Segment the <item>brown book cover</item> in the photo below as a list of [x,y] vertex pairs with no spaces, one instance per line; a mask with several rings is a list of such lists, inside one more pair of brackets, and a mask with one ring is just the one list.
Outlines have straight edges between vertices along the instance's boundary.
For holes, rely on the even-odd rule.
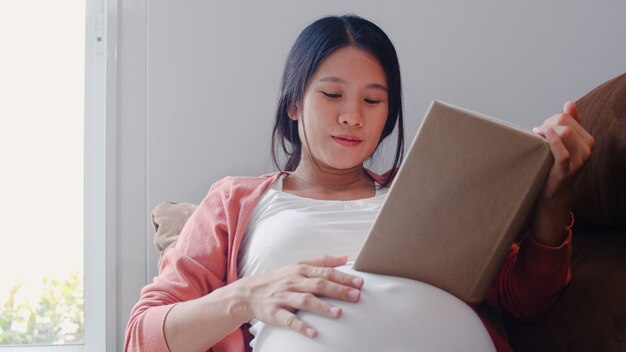
[[478,302],[483,300],[512,244],[524,225],[550,169],[553,159],[547,142],[542,138],[513,125],[482,115],[433,100],[373,226],[354,264],[356,270],[415,279],[446,290],[466,302]]

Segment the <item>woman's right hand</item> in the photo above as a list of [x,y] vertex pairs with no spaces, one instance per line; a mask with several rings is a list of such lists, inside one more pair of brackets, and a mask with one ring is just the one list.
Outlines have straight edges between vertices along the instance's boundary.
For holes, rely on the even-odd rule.
[[347,257],[332,257],[328,256],[304,261],[275,270],[266,274],[246,277],[222,288],[229,289],[237,302],[234,311],[240,321],[247,323],[250,319],[255,318],[268,324],[285,326],[310,337],[314,337],[318,334],[315,329],[302,320],[295,314],[296,310],[304,310],[330,317],[339,317],[342,313],[341,309],[319,298],[320,296],[354,302],[359,300],[363,279],[334,269],[335,267],[346,264]]

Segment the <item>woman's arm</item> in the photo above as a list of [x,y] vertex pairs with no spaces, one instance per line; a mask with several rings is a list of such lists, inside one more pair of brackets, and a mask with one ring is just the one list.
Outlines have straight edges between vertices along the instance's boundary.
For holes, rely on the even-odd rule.
[[205,351],[239,328],[245,321],[240,319],[238,315],[233,313],[236,304],[233,297],[227,293],[226,286],[216,290],[209,294],[200,298],[175,304],[166,316],[163,326],[163,331],[167,345],[170,351]]
[[[213,185],[194,213],[189,218],[182,230],[175,247],[166,252],[161,263],[160,272],[153,282],[143,288],[138,302],[132,310],[126,332],[126,351],[170,351],[165,335],[165,320],[176,306],[182,302],[193,301],[210,294],[225,285],[228,251],[229,246],[228,227],[226,220],[226,200],[230,194],[230,185],[228,179],[222,179]],[[218,324],[205,326],[206,331],[218,329]]]
[[531,322],[542,320],[548,310],[558,298],[570,280],[571,229],[569,225],[565,230],[567,235],[563,243],[556,247],[544,246],[527,233],[519,245],[514,244],[511,248],[506,259],[501,267],[497,277],[487,295],[486,300],[491,306],[505,310],[519,319]]
[[268,324],[285,326],[310,337],[315,337],[318,332],[295,315],[295,310],[305,310],[336,319],[341,315],[341,309],[316,297],[322,296],[354,302],[358,300],[360,295],[359,289],[363,283],[361,279],[332,268],[346,263],[348,257],[326,257],[306,261],[279,269],[266,274],[247,277],[220,288],[201,298],[176,304],[167,315],[164,325],[164,333],[170,351],[205,351],[254,317]]
[[574,181],[580,170],[590,155],[594,144],[594,139],[580,124],[580,120],[574,103],[568,100],[563,107],[563,113],[555,115],[549,118],[539,127],[533,130],[548,140],[554,158],[554,162],[538,199],[530,226],[530,233],[536,241],[548,246],[557,246],[564,242],[567,233],[563,230],[570,224],[570,211],[572,203]]
[[294,310],[306,310],[331,317],[338,317],[342,312],[316,296],[323,296],[356,302],[359,298],[363,280],[332,268],[346,263],[347,257],[329,257],[310,260],[278,269],[267,274],[247,277],[226,285],[227,263],[232,255],[230,242],[234,237],[243,201],[256,186],[251,184],[233,186],[233,179],[227,178],[214,184],[209,192],[186,223],[178,239],[176,246],[164,255],[159,275],[153,282],[142,289],[140,301],[133,308],[126,332],[126,351],[184,351],[207,350],[224,339],[224,344],[243,347],[243,337],[240,325],[254,318],[269,324],[283,325],[309,336],[315,336],[317,332],[294,315]]
[[536,204],[529,228],[529,232],[522,241],[520,246],[514,245],[502,266],[497,278],[487,296],[487,301],[493,306],[505,309],[518,318],[529,321],[541,320],[549,308],[555,301],[570,279],[571,232],[572,218],[570,211],[572,200],[573,185],[577,174],[590,155],[595,140],[580,126],[575,104],[568,101],[564,107],[564,112],[550,117],[534,131],[547,139],[554,157],[554,162]]
[[226,221],[239,218],[234,213],[238,211],[239,205],[227,202],[237,198],[231,194],[231,181],[216,183],[185,225],[175,247],[167,252],[163,259],[159,276],[142,290],[140,300],[133,309],[126,331],[126,351],[183,351],[206,350],[225,338],[230,340],[223,343],[231,345],[243,344],[243,337],[239,326],[254,317],[269,324],[284,325],[308,335],[315,335],[315,330],[308,326],[292,313],[298,308],[330,316],[338,316],[342,313],[315,296],[324,296],[352,301],[358,300],[362,281],[332,268],[346,263],[347,257],[320,258],[285,267],[264,275],[247,277],[226,285],[225,281],[229,249],[229,235],[238,224]]
[[[225,338],[243,324],[254,318],[269,324],[285,326],[310,337],[315,337],[318,332],[295,315],[295,310],[305,310],[333,318],[341,317],[341,310],[317,297],[322,296],[354,302],[359,300],[363,279],[332,269],[347,262],[347,257],[326,257],[309,260],[275,270],[266,274],[247,277],[216,289],[202,296],[197,293],[198,283],[191,272],[195,271],[194,262],[173,248],[164,259],[164,273],[143,289],[140,301],[133,309],[127,329],[126,351],[205,351]],[[177,275],[182,278],[186,276],[188,280],[170,280]],[[243,336],[228,337],[243,342]]]

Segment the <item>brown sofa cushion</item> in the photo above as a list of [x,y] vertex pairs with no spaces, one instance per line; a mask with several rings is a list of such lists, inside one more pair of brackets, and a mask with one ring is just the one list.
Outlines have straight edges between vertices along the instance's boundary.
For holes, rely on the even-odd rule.
[[573,209],[577,225],[594,226],[626,229],[626,73],[597,87],[578,101],[577,106],[581,120],[581,124],[592,134],[596,142],[591,157],[583,168],[576,182]]
[[626,230],[605,230],[603,231],[578,231],[573,238],[572,271],[572,280],[558,301],[548,314],[545,320],[537,324],[522,322],[504,313],[504,320],[510,343],[514,351],[548,351],[552,352],[567,351],[626,351],[626,265],[624,253],[626,253]]

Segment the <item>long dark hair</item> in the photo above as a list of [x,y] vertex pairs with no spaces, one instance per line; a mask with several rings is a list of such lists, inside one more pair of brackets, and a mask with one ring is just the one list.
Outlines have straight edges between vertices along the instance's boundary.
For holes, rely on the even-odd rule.
[[[279,100],[272,135],[272,156],[275,166],[283,172],[295,170],[301,160],[302,142],[298,134],[298,122],[289,117],[289,111],[301,105],[307,84],[319,66],[330,54],[343,47],[352,46],[365,50],[376,58],[385,72],[388,87],[388,116],[376,150],[384,139],[392,133],[396,125],[398,126],[396,148],[392,169],[386,176],[381,185],[388,186],[402,161],[404,150],[404,135],[400,69],[395,48],[385,33],[372,22],[354,15],[346,15],[339,17],[333,16],[320,19],[311,24],[300,33],[289,53],[283,73]],[[278,145],[288,158],[283,169],[279,166],[276,151]]]

